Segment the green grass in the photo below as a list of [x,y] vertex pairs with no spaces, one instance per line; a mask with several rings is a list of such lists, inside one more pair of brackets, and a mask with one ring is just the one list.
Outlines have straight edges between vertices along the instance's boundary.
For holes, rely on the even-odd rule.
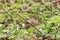
[[[53,4],[48,4],[48,2],[43,4],[38,3],[34,3],[30,4],[31,0],[29,2],[28,0],[28,4],[25,0],[22,4],[22,0],[18,0],[17,3],[16,3],[9,5],[5,3],[3,4],[4,3],[0,3],[1,7],[0,5],[0,32],[1,30],[0,35],[0,39],[2,39],[6,40],[4,39],[8,40],[6,39],[11,40],[23,40],[21,39],[30,40],[35,40],[35,36],[37,40],[41,37],[42,40],[42,37],[40,36],[38,38],[38,35],[42,35],[42,36],[45,35],[51,37],[53,37],[54,38],[56,34],[57,36],[57,38],[60,38],[60,33],[59,35],[60,31],[60,15],[59,17],[60,13],[60,10],[59,12],[60,7],[59,9],[60,6],[55,7],[54,8]],[[57,29],[59,31],[56,33]]]

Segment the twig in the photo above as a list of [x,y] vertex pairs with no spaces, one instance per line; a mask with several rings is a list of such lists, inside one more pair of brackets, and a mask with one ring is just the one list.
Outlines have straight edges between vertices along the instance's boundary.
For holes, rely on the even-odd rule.
[[[42,37],[42,33],[32,24],[30,23],[32,26],[33,27],[39,32],[41,37]],[[21,16],[17,14],[19,16],[24,20],[25,20],[25,19],[21,17]]]

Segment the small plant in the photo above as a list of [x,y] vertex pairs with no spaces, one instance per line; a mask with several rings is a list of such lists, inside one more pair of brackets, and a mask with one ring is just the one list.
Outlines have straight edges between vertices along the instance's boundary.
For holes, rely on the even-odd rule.
[[31,0],[15,0],[14,2],[16,3],[12,3],[12,4],[7,2],[6,4],[6,2],[2,3],[1,1],[0,6],[0,40],[40,40],[44,39],[42,40],[46,39],[49,40],[49,39],[53,40],[51,39],[56,39],[60,38],[60,13],[59,9],[60,11],[60,6],[58,5],[57,7],[53,7],[55,6],[50,2],[38,3],[40,2],[35,2]]

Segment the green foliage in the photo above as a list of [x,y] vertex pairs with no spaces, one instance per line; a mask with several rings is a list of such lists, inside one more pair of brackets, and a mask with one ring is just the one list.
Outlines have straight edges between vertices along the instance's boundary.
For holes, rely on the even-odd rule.
[[51,18],[50,18],[48,22],[49,23],[60,23],[60,16],[55,16]]
[[33,28],[29,28],[27,31],[30,35],[34,33],[36,30],[32,27]]
[[[6,16],[5,18],[6,15],[4,14],[0,14],[0,21],[1,23],[5,21],[6,19],[5,20]],[[2,20],[2,18],[3,18],[3,19]]]
[[[57,29],[56,28],[58,28],[58,31],[57,34],[56,34],[59,39],[60,35],[59,33],[60,33],[60,28],[59,27],[60,26],[60,16],[59,15],[60,15],[60,11],[59,11],[60,10],[60,6],[54,7],[53,4],[50,3],[50,2],[44,2],[43,4],[40,4],[40,3],[36,3],[31,0],[16,0],[16,3],[13,4],[5,3],[4,5],[3,3],[0,3],[0,5],[1,7],[0,7],[0,31],[1,33],[0,33],[0,38],[4,38],[5,37],[4,31],[6,30],[6,34],[10,36],[8,38],[13,37],[13,40],[17,40],[17,39],[20,40],[20,36],[21,38],[24,38],[25,35],[27,35],[32,37],[34,35],[34,33],[39,34],[39,35],[45,35],[50,37],[51,36],[51,37],[54,37],[55,36],[55,33]],[[39,34],[39,31],[40,31],[42,34]],[[29,22],[31,22],[30,24]],[[36,30],[35,28],[37,28]],[[7,30],[9,30],[8,32]],[[28,21],[30,21],[28,22]],[[33,26],[35,26],[33,27]],[[34,27],[36,27],[34,28]],[[37,30],[39,30],[37,31]],[[31,8],[30,8],[31,7]],[[38,32],[38,33],[37,32]],[[34,36],[35,37],[35,36]],[[40,37],[40,36],[39,37]],[[18,38],[17,38],[18,37]],[[35,40],[35,39],[34,40]]]

